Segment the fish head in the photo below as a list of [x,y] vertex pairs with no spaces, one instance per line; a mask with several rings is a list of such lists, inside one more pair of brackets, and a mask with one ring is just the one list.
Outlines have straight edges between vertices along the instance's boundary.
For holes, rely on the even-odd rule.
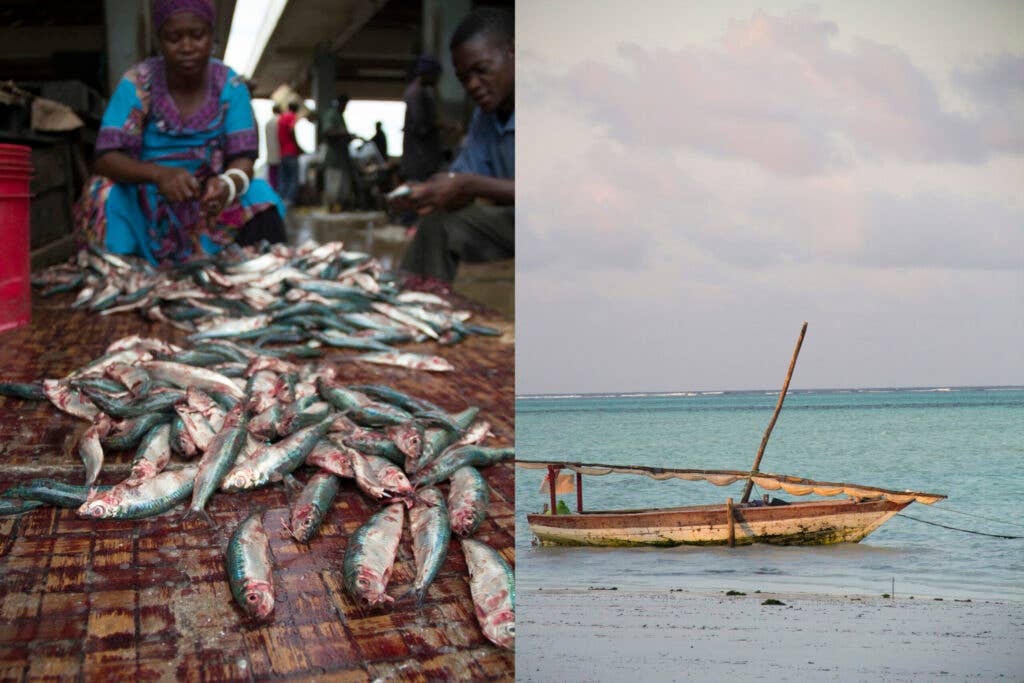
[[243,589],[243,596],[245,608],[248,613],[258,619],[266,619],[273,611],[275,598],[272,584],[265,581],[252,579],[247,582]]
[[300,542],[307,542],[312,535],[320,520],[321,516],[319,508],[311,503],[297,506],[291,515],[290,528],[293,537]]
[[224,481],[223,488],[227,491],[234,491],[243,490],[254,487],[257,481],[257,476],[253,469],[248,466],[242,466],[232,471]]
[[106,518],[115,514],[117,510],[117,505],[105,498],[102,497],[86,501],[78,510],[78,514],[96,519]]
[[483,629],[486,636],[494,643],[500,647],[514,649],[515,631],[515,612],[509,609],[504,609],[492,613],[488,615]]
[[395,426],[390,427],[386,430],[388,436],[403,454],[410,458],[419,459],[422,455],[424,443],[424,434],[423,427],[417,423],[411,421]]
[[407,478],[397,466],[389,465],[377,473],[380,482],[388,490],[397,494],[412,493],[412,488]]
[[355,581],[356,592],[365,605],[369,607],[394,601],[394,599],[385,592],[389,570],[383,578],[372,569],[364,565],[359,568]]
[[452,531],[461,536],[467,536],[475,520],[475,511],[467,507],[461,507],[459,508],[450,510],[450,525]]

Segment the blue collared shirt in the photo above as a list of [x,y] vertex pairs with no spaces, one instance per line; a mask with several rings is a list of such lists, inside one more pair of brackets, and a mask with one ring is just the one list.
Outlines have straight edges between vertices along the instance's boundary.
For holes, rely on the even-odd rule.
[[513,110],[506,122],[502,123],[494,112],[483,112],[477,107],[470,124],[468,134],[464,147],[449,168],[451,172],[479,174],[499,178],[515,178],[515,123]]

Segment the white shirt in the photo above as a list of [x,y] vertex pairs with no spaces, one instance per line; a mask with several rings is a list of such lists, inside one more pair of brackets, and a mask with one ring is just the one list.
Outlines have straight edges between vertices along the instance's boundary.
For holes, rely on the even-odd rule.
[[279,165],[281,162],[280,149],[277,132],[278,126],[278,115],[275,115],[265,123],[264,130],[264,138],[266,146],[267,164],[272,165]]

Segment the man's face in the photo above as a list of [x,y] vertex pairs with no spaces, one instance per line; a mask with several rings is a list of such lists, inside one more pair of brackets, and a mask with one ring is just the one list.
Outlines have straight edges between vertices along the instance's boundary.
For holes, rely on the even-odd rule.
[[486,112],[498,111],[502,113],[510,113],[514,108],[514,46],[498,38],[486,34],[474,37],[456,48],[452,53],[456,74],[466,91],[482,110]]
[[197,76],[206,70],[212,49],[212,28],[202,19],[188,12],[173,15],[161,26],[158,36],[162,53],[170,70],[184,76]]

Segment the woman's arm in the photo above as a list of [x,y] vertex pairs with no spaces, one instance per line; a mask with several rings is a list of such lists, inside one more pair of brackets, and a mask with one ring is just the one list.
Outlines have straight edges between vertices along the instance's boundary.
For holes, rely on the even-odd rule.
[[98,158],[95,164],[95,172],[120,183],[140,184],[149,183],[157,185],[158,191],[170,201],[182,201],[196,198],[199,194],[200,187],[195,177],[185,169],[138,161],[121,151],[108,151]]
[[[225,183],[230,181],[234,186],[234,195],[239,198],[243,185],[241,179],[235,173],[227,178],[220,176],[213,176],[207,180],[202,201],[203,212],[211,216],[218,216],[227,206],[227,200],[229,196],[229,190]],[[254,163],[251,158],[242,156],[234,158],[225,169],[225,171],[234,168],[243,171],[251,181],[253,174]]]

